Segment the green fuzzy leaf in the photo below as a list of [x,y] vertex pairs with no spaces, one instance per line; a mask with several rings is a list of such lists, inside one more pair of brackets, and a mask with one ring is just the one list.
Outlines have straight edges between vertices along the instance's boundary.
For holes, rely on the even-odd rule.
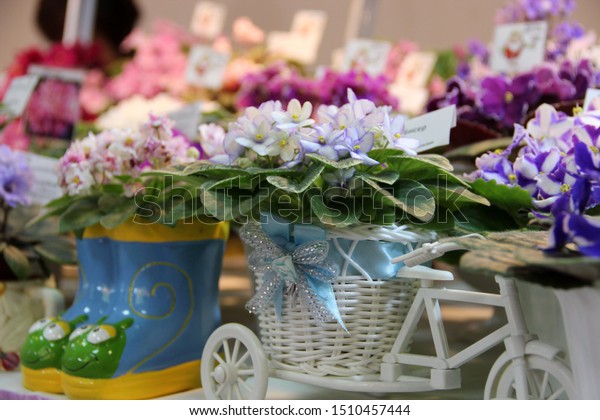
[[4,248],[3,253],[4,259],[11,270],[15,276],[19,279],[24,279],[28,277],[30,269],[30,264],[28,259],[24,253],[19,249],[12,245],[8,245]]
[[478,204],[486,206],[490,206],[490,202],[485,198],[475,194],[462,186],[452,185],[440,185],[426,184],[426,186],[433,194],[438,205],[454,211],[464,206]]
[[279,176],[268,176],[267,181],[272,185],[287,192],[299,194],[308,189],[317,179],[323,171],[326,165],[319,163],[310,165],[305,174],[304,178],[300,182],[296,182],[293,180]]
[[62,233],[80,230],[98,223],[105,214],[99,206],[97,197],[88,197],[87,199],[78,201],[68,208],[62,216],[61,216],[59,224],[59,231]]
[[202,161],[198,161],[191,164],[186,167],[183,171],[183,175],[202,175],[221,178],[229,178],[237,176],[246,174],[246,170],[232,167],[231,166],[214,164]]
[[376,174],[365,174],[364,177],[368,178],[374,181],[389,185],[393,185],[399,178],[400,175],[396,172],[390,171],[386,171]]
[[77,262],[77,258],[74,244],[65,238],[57,237],[50,241],[47,241],[34,247],[34,251],[38,253],[43,258],[60,265],[67,264],[74,264]]
[[533,201],[531,195],[525,190],[517,186],[510,186],[499,184],[494,180],[486,181],[481,178],[470,184],[473,190],[477,194],[485,198],[493,205],[503,210],[513,217],[517,221],[521,219],[522,209],[529,210],[533,209]]
[[480,141],[457,148],[445,153],[446,158],[470,157],[473,158],[477,157],[486,152],[501,149],[505,149],[512,143],[513,139],[509,137],[505,138],[493,139]]
[[192,218],[202,211],[202,203],[199,197],[192,197],[194,198],[189,198],[173,206],[171,209],[167,210],[161,219],[161,223],[172,225],[176,224],[179,220]]
[[218,180],[213,180],[204,182],[200,187],[204,190],[213,190],[227,188],[237,188],[239,189],[243,186],[247,185],[251,185],[250,180],[251,176],[241,176],[237,176],[231,177]]
[[311,207],[314,214],[319,220],[319,221],[325,225],[339,227],[346,227],[358,223],[359,219],[355,211],[353,205],[340,198],[335,201],[329,201],[325,203],[322,196],[312,196],[310,200]]
[[[437,154],[420,154],[416,156],[416,158],[430,163],[448,171],[453,171],[453,167],[449,160],[445,157]],[[407,155],[403,155],[407,157],[412,157]]]
[[418,156],[398,156],[390,157],[388,163],[391,169],[397,171],[402,179],[411,179],[421,181],[443,179],[450,183],[460,184],[468,187],[468,184],[451,172],[452,167],[445,158],[432,155],[422,155]]
[[456,226],[467,232],[473,232],[477,233],[495,231],[503,231],[512,229],[516,229],[519,227],[514,218],[502,210],[497,207],[486,207],[483,211],[476,206],[471,206],[460,209],[460,212],[456,214]]
[[339,161],[334,161],[327,158],[317,154],[311,153],[306,155],[314,161],[318,162],[323,163],[326,167],[336,169],[346,169],[357,166],[363,163],[362,160],[351,158],[344,159]]
[[45,207],[49,209],[56,208],[62,208],[66,206],[73,200],[73,196],[64,195],[62,196],[57,198],[53,200],[52,200],[45,205]]
[[136,202],[132,199],[127,199],[122,201],[114,207],[106,214],[100,219],[100,224],[108,229],[113,229],[117,227],[131,218],[136,213],[137,207]]
[[432,220],[435,214],[436,208],[436,203],[433,193],[422,184],[413,180],[402,179],[393,185],[393,194],[397,202],[401,203],[399,207],[405,212],[424,222],[428,222]]
[[266,168],[250,167],[246,169],[247,174],[265,176],[276,175],[280,175],[284,176],[290,174],[290,169],[284,168]]
[[123,185],[117,184],[105,184],[101,186],[101,190],[103,193],[116,195],[120,195],[124,194],[124,189]]

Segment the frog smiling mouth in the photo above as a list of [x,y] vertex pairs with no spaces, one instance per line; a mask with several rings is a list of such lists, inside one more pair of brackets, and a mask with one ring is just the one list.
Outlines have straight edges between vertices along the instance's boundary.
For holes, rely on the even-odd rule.
[[86,367],[93,362],[95,362],[99,363],[99,360],[96,355],[92,355],[94,356],[82,364],[76,367],[72,367],[68,366],[68,362],[63,362],[63,370],[71,372],[76,372],[80,371]]
[[51,353],[49,348],[46,347],[44,348],[38,352],[32,353],[26,353],[22,355],[22,357],[23,361],[31,365],[35,365],[48,359],[51,357]]

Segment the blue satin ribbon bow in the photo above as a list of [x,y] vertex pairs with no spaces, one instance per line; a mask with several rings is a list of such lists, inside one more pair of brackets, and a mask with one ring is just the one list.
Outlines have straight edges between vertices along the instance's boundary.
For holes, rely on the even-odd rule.
[[261,226],[257,224],[247,224],[240,231],[241,239],[254,250],[248,258],[249,267],[254,273],[263,275],[263,283],[245,307],[251,312],[258,313],[274,305],[277,316],[281,316],[284,295],[290,296],[301,306],[308,309],[315,321],[320,325],[334,319],[346,330],[336,302],[332,284],[338,274],[338,268],[326,261],[329,253],[329,244],[325,239],[325,232],[320,228],[310,225],[291,225],[287,222],[270,218]]

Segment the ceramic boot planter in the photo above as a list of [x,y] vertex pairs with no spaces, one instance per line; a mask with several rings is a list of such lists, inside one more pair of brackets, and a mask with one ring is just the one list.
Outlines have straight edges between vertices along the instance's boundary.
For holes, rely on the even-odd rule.
[[[204,341],[219,324],[218,282],[228,230],[228,224],[180,223],[174,228],[159,224],[147,225],[128,222],[110,231],[97,225],[87,229],[79,243],[82,287],[73,306],[63,317],[79,320],[87,316],[89,322],[71,330],[61,358],[61,390],[71,398],[96,399],[127,399],[150,398],[200,386],[199,365]],[[28,383],[24,372],[24,384]]]
[[205,340],[220,323],[220,313],[218,299],[218,284],[226,239],[228,235],[228,225],[223,223],[209,225],[195,221],[187,224],[181,223],[173,228],[158,224],[150,225],[126,223],[113,230],[97,227],[86,230],[83,241],[104,237],[109,240],[112,250],[112,260],[102,264],[110,264],[113,280],[112,287],[105,303],[108,314],[92,325],[79,327],[72,334],[62,359],[62,383],[65,394],[71,398],[90,399],[128,399],[151,398],[200,386],[199,370],[201,355]]
[[29,334],[21,352],[23,383],[25,387],[31,390],[54,393],[62,393],[60,374],[62,356],[70,335],[72,331],[84,322],[93,323],[98,321],[102,317],[108,315],[111,309],[108,304],[110,295],[114,289],[113,284],[114,276],[112,271],[113,247],[110,238],[103,236],[86,238],[77,242],[77,251],[79,263],[79,286],[73,304],[59,316],[47,317],[39,320],[30,327]]

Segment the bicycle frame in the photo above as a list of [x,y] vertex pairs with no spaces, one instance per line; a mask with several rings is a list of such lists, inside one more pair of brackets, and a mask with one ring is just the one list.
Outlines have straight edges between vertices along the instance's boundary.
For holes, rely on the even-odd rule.
[[[390,352],[384,355],[381,370],[381,379],[387,382],[396,381],[403,372],[403,366],[431,367],[431,386],[435,389],[451,389],[460,387],[460,367],[467,362],[504,341],[507,350],[511,356],[516,369],[515,380],[518,398],[527,398],[527,382],[525,360],[525,344],[534,338],[528,332],[520,306],[515,281],[498,276],[496,280],[500,290],[500,294],[433,288],[431,280],[424,280],[409,311],[399,334]],[[476,304],[505,308],[508,322],[480,339],[451,357],[440,307],[442,301]],[[407,353],[411,338],[424,312],[427,313],[436,355],[432,356]]]

